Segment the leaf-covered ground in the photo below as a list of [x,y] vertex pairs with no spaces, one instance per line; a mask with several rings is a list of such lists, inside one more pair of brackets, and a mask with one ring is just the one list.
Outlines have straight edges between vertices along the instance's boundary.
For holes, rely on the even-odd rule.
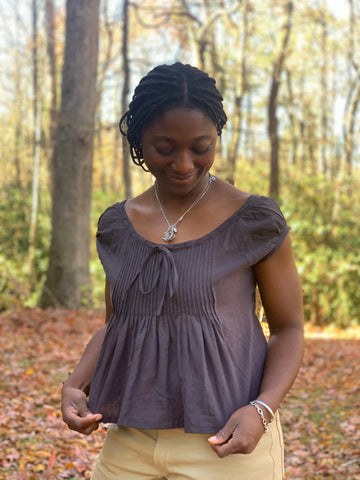
[[[103,322],[103,315],[97,312],[24,310],[20,312],[1,314],[0,319],[1,374],[0,382],[0,479],[19,480],[77,480],[89,478],[105,434],[103,429],[89,437],[84,437],[67,429],[62,422],[59,409],[61,383],[73,367],[93,333]],[[351,332],[307,331],[306,349],[303,366],[294,386],[281,408],[286,448],[286,470],[288,479],[307,480],[329,479],[338,480],[360,480],[360,329]]]

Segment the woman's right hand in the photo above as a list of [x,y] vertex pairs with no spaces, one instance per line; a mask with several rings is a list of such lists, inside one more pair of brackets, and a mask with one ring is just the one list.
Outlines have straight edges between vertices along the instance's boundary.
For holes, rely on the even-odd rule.
[[89,435],[98,428],[102,415],[100,414],[93,414],[88,407],[86,394],[80,389],[69,386],[65,383],[62,390],[62,395],[61,408],[63,420],[67,424],[69,428],[85,435]]

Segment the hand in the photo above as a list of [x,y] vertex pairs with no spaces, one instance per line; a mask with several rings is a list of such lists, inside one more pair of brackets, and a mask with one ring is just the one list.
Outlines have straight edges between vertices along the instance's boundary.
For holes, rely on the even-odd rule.
[[61,407],[63,420],[67,424],[69,428],[85,435],[89,435],[98,428],[98,422],[102,419],[102,414],[93,414],[88,408],[86,395],[82,390],[72,387],[64,385],[62,391],[62,396]]
[[258,443],[264,432],[264,427],[262,423],[261,418],[254,407],[250,405],[248,405],[236,411],[230,418],[222,429],[214,435],[209,438],[208,440],[212,448],[220,458],[222,458],[234,453],[249,454],[254,450]]

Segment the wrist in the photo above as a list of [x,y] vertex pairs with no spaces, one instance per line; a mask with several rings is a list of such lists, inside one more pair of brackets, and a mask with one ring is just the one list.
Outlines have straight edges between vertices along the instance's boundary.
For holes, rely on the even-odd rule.
[[62,390],[63,394],[67,390],[76,389],[74,390],[79,390],[88,395],[90,387],[90,384],[86,384],[85,382],[75,382],[69,377],[68,379],[63,382]]
[[269,423],[273,420],[275,416],[275,412],[274,411],[268,403],[263,400],[257,399],[253,401],[258,404],[262,409],[264,413],[264,415],[268,423]]
[[268,425],[269,423],[266,418],[264,413],[264,409],[255,401],[250,401],[250,405],[253,406],[257,413],[263,425],[264,431],[264,433],[267,433],[268,429]]

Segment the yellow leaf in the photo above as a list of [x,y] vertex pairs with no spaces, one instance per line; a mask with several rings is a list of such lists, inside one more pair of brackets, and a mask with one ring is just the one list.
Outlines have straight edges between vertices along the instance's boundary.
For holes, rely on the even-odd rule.
[[34,466],[33,465],[32,470],[33,470],[37,472],[41,472],[45,470],[45,465],[39,464]]

